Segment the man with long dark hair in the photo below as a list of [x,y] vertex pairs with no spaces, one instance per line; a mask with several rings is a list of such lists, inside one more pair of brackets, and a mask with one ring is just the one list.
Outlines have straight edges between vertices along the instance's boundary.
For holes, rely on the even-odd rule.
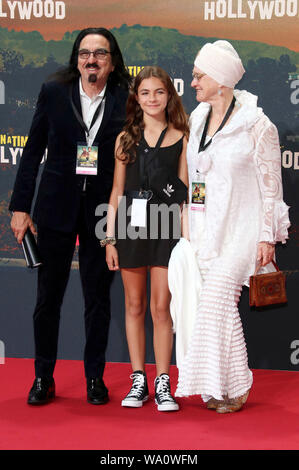
[[[85,324],[86,342],[84,354],[85,375],[87,380],[87,401],[93,404],[102,404],[108,402],[108,391],[103,381],[103,376],[110,315],[110,298],[109,294],[112,277],[106,266],[105,253],[95,235],[95,209],[99,204],[108,202],[112,184],[114,164],[114,146],[116,137],[123,127],[130,77],[125,67],[119,47],[113,35],[105,28],[88,28],[81,31],[75,41],[68,66],[54,74],[42,87],[27,142],[19,167],[10,205],[13,215],[11,223],[12,229],[20,244],[27,229],[35,233],[34,221],[37,225],[37,242],[42,262],[38,274],[37,302],[34,313],[35,361],[35,379],[28,398],[28,403],[32,405],[44,404],[55,397],[54,368],[56,363],[60,310],[70,271],[76,240],[79,235],[79,267],[85,303]],[[32,220],[30,214],[38,169],[47,146],[48,154],[41,178]],[[79,160],[83,148],[91,147],[93,152],[93,164],[84,166]]]

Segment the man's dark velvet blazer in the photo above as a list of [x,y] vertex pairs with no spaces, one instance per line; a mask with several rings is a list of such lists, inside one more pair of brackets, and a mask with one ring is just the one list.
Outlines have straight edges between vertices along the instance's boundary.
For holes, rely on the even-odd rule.
[[[27,142],[19,166],[9,209],[13,211],[21,211],[30,213],[35,190],[36,180],[41,161],[46,147],[48,147],[47,159],[44,164],[33,214],[33,220],[38,225],[66,232],[75,230],[85,176],[76,175],[76,155],[78,142],[86,142],[85,133],[78,121],[73,111],[69,94],[69,86],[54,81],[43,84],[38,100]],[[125,118],[125,109],[128,92],[119,86],[113,87],[108,84],[106,92],[106,101],[102,123],[94,141],[98,143],[99,150],[98,171],[98,176],[87,176],[86,193],[87,205],[86,220],[91,230],[99,219],[95,217],[95,209],[100,203],[108,202],[113,180],[115,139],[122,129]],[[73,86],[73,101],[80,114],[82,114],[80,100],[78,79]]]

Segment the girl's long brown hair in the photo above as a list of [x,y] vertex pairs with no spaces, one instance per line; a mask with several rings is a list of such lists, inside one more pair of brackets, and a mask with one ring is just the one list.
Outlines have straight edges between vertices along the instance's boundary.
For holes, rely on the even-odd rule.
[[141,130],[144,129],[143,112],[136,98],[140,84],[145,79],[153,77],[158,78],[164,85],[168,93],[168,103],[166,109],[166,119],[168,124],[172,124],[175,129],[182,131],[184,135],[189,136],[189,130],[187,116],[185,112],[180,98],[177,93],[171,80],[166,72],[162,68],[155,66],[146,66],[138,74],[129,90],[129,95],[126,108],[126,120],[124,128],[124,132],[120,139],[120,144],[116,152],[116,157],[126,163],[130,163],[134,161],[136,157],[136,147],[141,138]]

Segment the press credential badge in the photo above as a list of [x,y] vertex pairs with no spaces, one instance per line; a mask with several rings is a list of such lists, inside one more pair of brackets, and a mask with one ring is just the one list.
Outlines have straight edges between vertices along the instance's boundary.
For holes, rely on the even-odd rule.
[[77,145],[77,153],[76,170],[76,174],[81,175],[97,175],[98,163],[98,145],[87,146],[87,144],[83,142],[79,142]]
[[132,201],[131,212],[131,226],[136,227],[146,227],[146,215],[147,199],[138,199],[134,198]]

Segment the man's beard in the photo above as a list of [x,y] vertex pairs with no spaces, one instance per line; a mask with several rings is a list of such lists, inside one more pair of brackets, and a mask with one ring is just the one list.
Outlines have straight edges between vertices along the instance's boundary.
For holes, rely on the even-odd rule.
[[[97,80],[97,75],[93,73],[89,75],[88,78],[89,83],[95,83]],[[93,68],[99,69],[99,66],[95,63],[91,63],[93,64],[89,64],[85,67],[88,68],[86,69]]]
[[88,82],[91,83],[95,83],[97,80],[97,75],[95,74],[90,74],[88,77]]

